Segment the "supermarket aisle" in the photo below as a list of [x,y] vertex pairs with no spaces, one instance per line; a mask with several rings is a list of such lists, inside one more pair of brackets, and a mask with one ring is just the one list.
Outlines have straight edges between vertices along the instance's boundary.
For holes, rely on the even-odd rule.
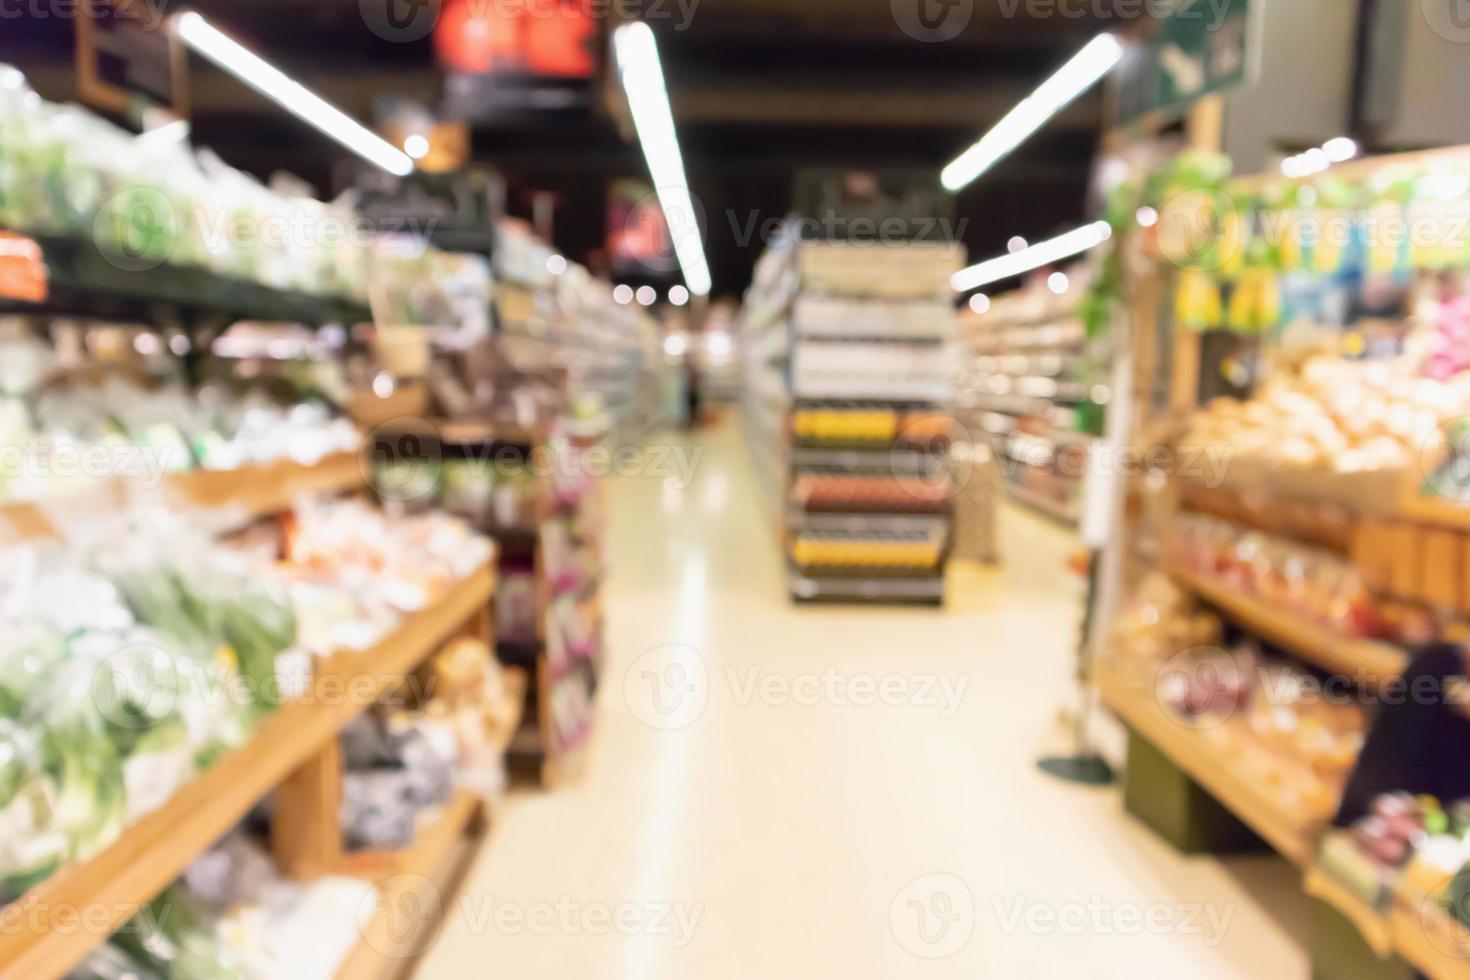
[[611,489],[613,576],[608,593],[610,659],[590,771],[582,785],[551,795],[525,793],[510,799],[420,977],[742,980],[753,977],[1305,976],[1305,955],[1288,931],[1304,909],[1263,904],[1302,901],[1289,867],[1274,858],[1184,861],[1123,815],[1117,792],[1068,788],[1037,775],[1032,759],[1052,747],[1077,615],[1076,584],[1060,565],[1070,539],[1037,517],[1003,514],[1009,568],[1002,574],[968,572],[948,611],[793,607],[786,601],[770,516],[759,499],[735,423],[686,444],[702,455],[688,488],[654,475],[626,478]]

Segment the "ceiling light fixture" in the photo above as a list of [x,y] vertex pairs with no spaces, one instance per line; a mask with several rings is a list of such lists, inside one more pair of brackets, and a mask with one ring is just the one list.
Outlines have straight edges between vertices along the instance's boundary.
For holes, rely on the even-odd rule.
[[197,12],[187,11],[174,20],[174,31],[191,48],[297,117],[319,129],[368,161],[397,176],[406,176],[414,171],[414,163],[410,156],[377,135],[216,28]]
[[647,23],[635,22],[619,27],[614,33],[613,42],[619,72],[633,119],[679,263],[690,291],[697,296],[708,295],[713,285],[704,250],[702,238],[687,181],[655,38]]
[[941,179],[946,190],[956,192],[969,184],[1022,143],[1053,116],[1109,72],[1122,57],[1123,47],[1112,34],[1104,33],[1094,38],[1032,93],[1020,102],[977,142],[942,170]]
[[990,283],[1012,277],[1086,251],[1107,240],[1112,233],[1107,221],[1100,220],[1035,244],[1023,250],[984,261],[957,272],[951,279],[951,285],[958,292],[968,291]]

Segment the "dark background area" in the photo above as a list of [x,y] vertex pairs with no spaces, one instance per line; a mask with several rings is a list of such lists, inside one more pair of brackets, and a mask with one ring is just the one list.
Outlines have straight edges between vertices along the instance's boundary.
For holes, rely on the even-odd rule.
[[[964,33],[944,43],[922,43],[906,35],[895,19],[893,4],[936,0],[701,0],[686,31],[675,30],[678,18],[654,21],[691,188],[708,217],[707,248],[717,296],[738,294],[747,284],[762,242],[741,243],[733,229],[785,214],[798,169],[818,167],[939,171],[1103,26],[1087,18],[1028,18],[1025,5],[977,0]],[[473,162],[498,169],[507,180],[509,212],[528,216],[533,193],[550,191],[556,198],[555,245],[575,260],[592,259],[605,243],[608,184],[620,177],[647,178],[640,148],[616,119],[617,79],[608,75],[607,34],[618,22],[598,21],[600,70],[580,107],[501,114],[474,123]],[[380,99],[406,97],[436,108],[443,97],[444,79],[430,40],[394,44],[369,30],[358,0],[203,0],[187,5],[352,116],[371,126]],[[972,258],[1000,254],[1015,233],[1034,240],[1078,223],[1099,132],[1103,98],[1095,91],[1070,107],[958,198],[955,215]],[[351,181],[356,164],[348,152],[199,57],[189,57],[194,143],[212,148],[227,162],[264,178],[277,169],[295,173],[329,197]],[[18,65],[45,98],[75,100],[74,19],[29,16],[0,22],[0,60]]]

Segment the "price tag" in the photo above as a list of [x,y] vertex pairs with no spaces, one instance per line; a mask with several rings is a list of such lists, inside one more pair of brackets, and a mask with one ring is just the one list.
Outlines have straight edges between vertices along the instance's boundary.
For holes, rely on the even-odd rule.
[[42,303],[48,298],[48,284],[47,269],[41,248],[34,240],[12,233],[0,232],[0,297],[34,303]]

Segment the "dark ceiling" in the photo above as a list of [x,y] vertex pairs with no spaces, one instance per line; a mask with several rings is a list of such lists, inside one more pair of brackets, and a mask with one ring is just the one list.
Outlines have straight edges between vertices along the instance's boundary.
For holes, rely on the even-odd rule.
[[[735,232],[753,217],[778,218],[791,206],[794,174],[801,168],[820,167],[938,171],[1101,27],[1094,19],[1058,16],[1030,18],[1020,0],[756,0],[630,0],[591,5],[591,10],[652,9],[667,15],[650,21],[658,37],[692,190],[708,216],[707,247],[718,294],[737,294],[747,283],[760,246]],[[363,0],[199,0],[189,5],[358,119],[371,120],[381,97],[404,97],[437,106],[444,90],[430,40],[399,44],[380,38],[365,23]],[[574,258],[594,260],[604,241],[609,180],[645,175],[641,153],[609,112],[606,81],[595,83],[589,105],[574,111],[515,115],[474,126],[473,159],[506,174],[512,211],[527,212],[533,190],[556,195],[555,243]],[[1036,238],[1081,221],[1088,174],[1099,131],[1102,99],[1094,94],[1071,106],[1011,157],[961,195],[957,205],[969,251],[978,258],[1001,252],[1011,234]],[[330,194],[351,176],[344,151],[201,59],[192,58],[189,71],[195,142],[215,149],[226,161],[263,176],[277,169],[291,170]],[[75,99],[70,19],[0,21],[0,59],[20,66],[47,98]],[[961,18],[964,29],[946,42],[920,42],[904,32],[922,3],[930,14]],[[685,30],[682,13],[694,4]]]

